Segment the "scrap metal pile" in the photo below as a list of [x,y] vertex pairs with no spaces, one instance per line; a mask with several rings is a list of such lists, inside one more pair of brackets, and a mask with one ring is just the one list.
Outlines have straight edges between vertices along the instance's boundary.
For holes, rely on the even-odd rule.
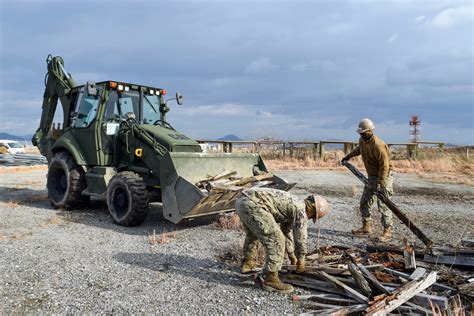
[[[317,314],[359,314],[376,315],[393,313],[431,315],[458,311],[459,316],[472,310],[472,303],[474,299],[474,248],[434,248],[427,252],[415,252],[413,245],[406,243],[404,249],[374,245],[368,246],[365,250],[354,248],[346,248],[341,246],[323,247],[316,253],[307,256],[306,271],[300,274],[294,274],[295,266],[287,265],[283,266],[280,276],[283,282],[314,291],[312,295],[295,295],[292,300],[301,302],[304,307]],[[443,260],[437,264],[431,263],[431,257],[442,258],[448,254],[454,254],[459,261],[445,260],[449,266],[439,265]]]
[[0,165],[5,166],[13,166],[36,165],[45,165],[48,163],[46,158],[42,156],[34,155],[30,155],[18,154],[14,155],[6,154],[0,154]]

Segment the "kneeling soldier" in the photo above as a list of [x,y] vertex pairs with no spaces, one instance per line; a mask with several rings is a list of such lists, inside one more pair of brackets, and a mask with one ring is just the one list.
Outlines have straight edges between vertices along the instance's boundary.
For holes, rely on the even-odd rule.
[[[241,267],[241,273],[247,273],[253,271],[256,267],[255,258],[258,242],[261,242],[265,250],[266,256],[263,273],[264,279],[262,286],[265,290],[286,293],[290,293],[294,290],[291,285],[283,283],[278,276],[278,272],[281,268],[286,248],[293,265],[296,260],[296,273],[304,272],[305,264],[307,232],[307,218],[315,220],[323,216],[330,210],[330,206],[323,197],[310,195],[303,201],[288,192],[266,188],[252,188],[243,191],[241,196],[236,202],[236,211],[243,225],[246,235],[243,251],[244,258]],[[293,243],[294,245],[294,256],[293,253]]]

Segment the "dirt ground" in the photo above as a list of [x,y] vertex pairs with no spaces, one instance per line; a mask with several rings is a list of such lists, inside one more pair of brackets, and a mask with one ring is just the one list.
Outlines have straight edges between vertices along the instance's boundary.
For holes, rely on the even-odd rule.
[[[199,219],[175,225],[163,220],[160,205],[153,205],[144,225],[134,228],[121,227],[113,223],[104,204],[96,202],[86,209],[68,212],[54,209],[50,206],[45,188],[45,170],[36,170],[28,172],[0,174],[0,266],[0,314],[29,312],[38,313],[138,313],[142,312],[181,313],[254,313],[273,314],[304,312],[298,304],[291,302],[290,296],[265,292],[253,286],[249,277],[240,275],[237,266],[217,259],[222,251],[243,242],[243,235],[241,231],[220,229],[215,222],[215,217]],[[395,174],[395,201],[436,244],[457,244],[463,236],[474,232],[474,188],[466,185],[433,183],[413,175]],[[358,202],[362,189],[361,183],[348,172],[334,171],[282,171],[277,174],[297,184],[291,192],[301,197],[311,194],[322,194],[332,203],[333,211],[321,221],[319,227],[310,224],[308,241],[310,250],[318,245],[353,245],[362,247],[372,240],[351,237],[350,230],[360,226]],[[417,238],[396,219],[394,244],[400,244],[403,237],[413,240]],[[376,234],[380,234],[380,215],[374,210]],[[298,289],[296,293],[309,293]],[[162,232],[169,232],[164,239]]]

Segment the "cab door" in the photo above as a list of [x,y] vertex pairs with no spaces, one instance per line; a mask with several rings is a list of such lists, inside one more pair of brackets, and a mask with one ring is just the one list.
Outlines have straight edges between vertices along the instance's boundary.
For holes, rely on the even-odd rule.
[[101,152],[99,140],[100,129],[98,125],[98,111],[101,99],[100,94],[94,95],[88,95],[86,86],[80,90],[71,120],[71,131],[82,148],[82,152],[85,158],[87,165],[100,165],[100,152]]

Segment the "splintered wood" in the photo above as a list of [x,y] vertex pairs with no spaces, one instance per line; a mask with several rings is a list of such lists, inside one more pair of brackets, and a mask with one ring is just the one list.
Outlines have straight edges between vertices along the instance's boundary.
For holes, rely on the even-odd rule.
[[[416,260],[414,245],[405,241],[403,249],[397,248],[398,253],[390,252],[383,252],[371,253],[356,248],[350,249],[342,246],[322,247],[316,253],[308,254],[304,273],[295,274],[295,265],[284,265],[280,274],[282,281],[312,291],[312,295],[299,295],[293,296],[293,300],[301,303],[304,308],[315,311],[315,314],[334,315],[359,314],[370,315],[402,314],[425,315],[448,314],[453,302],[457,302],[459,308],[467,314],[472,310],[470,303],[472,287],[474,282],[453,287],[438,283],[439,272],[431,271],[429,267],[415,267],[423,263]],[[471,250],[465,248],[461,250],[457,249],[456,253],[471,254]],[[452,249],[443,248],[445,254],[449,253]]]
[[274,183],[274,178],[273,174],[269,173],[265,173],[253,176],[247,177],[242,177],[238,176],[236,171],[226,171],[214,176],[210,176],[203,180],[198,181],[196,185],[202,192],[211,193],[219,193],[231,191],[240,191],[246,188],[255,187],[261,187],[266,186],[271,187]]

